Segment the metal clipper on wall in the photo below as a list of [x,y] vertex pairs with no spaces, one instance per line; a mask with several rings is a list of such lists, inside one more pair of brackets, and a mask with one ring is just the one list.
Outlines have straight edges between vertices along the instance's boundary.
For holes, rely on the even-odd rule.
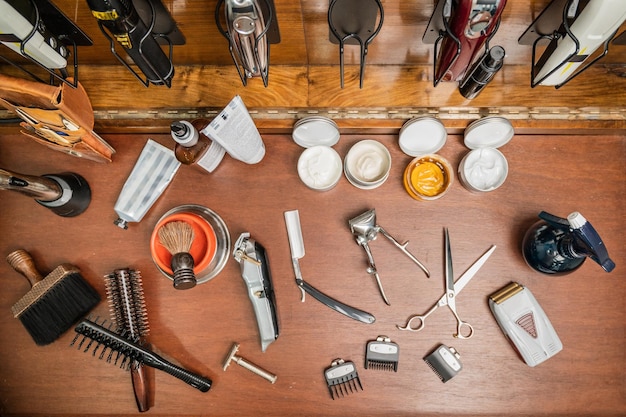
[[401,244],[389,234],[380,226],[376,224],[376,214],[375,209],[371,209],[349,220],[349,225],[352,232],[355,237],[358,244],[364,248],[368,259],[368,264],[367,272],[375,277],[381,295],[386,304],[390,305],[383,288],[373,257],[371,250],[369,246],[369,242],[375,240],[380,233],[389,240],[423,270],[427,277],[430,277],[430,274],[426,267],[411,253],[406,249],[408,242]]
[[264,352],[271,343],[278,338],[279,332],[275,298],[267,256],[264,247],[250,238],[250,233],[242,233],[237,240],[234,246],[233,257],[240,264],[242,277],[246,285],[248,294],[254,310],[259,330],[262,351]]
[[[247,78],[261,77],[266,88],[268,84],[269,61],[270,43],[280,43],[280,37],[277,24],[275,8],[272,0],[219,0],[216,7],[215,14],[216,23],[219,31],[229,41],[229,51],[244,86],[247,86]],[[224,4],[227,30],[223,28],[220,10]]]

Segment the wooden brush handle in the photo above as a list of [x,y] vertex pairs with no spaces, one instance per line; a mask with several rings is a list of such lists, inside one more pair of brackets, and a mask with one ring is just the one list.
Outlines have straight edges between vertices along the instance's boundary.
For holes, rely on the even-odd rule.
[[13,269],[23,275],[30,283],[32,287],[33,287],[44,278],[38,271],[30,254],[22,248],[8,254],[6,259]]
[[135,397],[138,409],[141,412],[149,411],[150,406],[150,399],[148,383],[148,378],[145,365],[137,361],[133,361],[130,369]]

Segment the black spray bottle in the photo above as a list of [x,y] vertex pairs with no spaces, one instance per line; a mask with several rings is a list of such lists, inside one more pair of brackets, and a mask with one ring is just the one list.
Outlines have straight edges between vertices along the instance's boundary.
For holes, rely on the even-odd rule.
[[527,231],[522,243],[523,249],[523,255],[528,265],[541,273],[556,275],[562,275],[572,272],[582,265],[587,256],[596,262],[607,272],[611,272],[616,265],[609,257],[607,249],[593,226],[579,212],[574,212],[564,219],[542,211],[539,215],[540,221],[536,223]]

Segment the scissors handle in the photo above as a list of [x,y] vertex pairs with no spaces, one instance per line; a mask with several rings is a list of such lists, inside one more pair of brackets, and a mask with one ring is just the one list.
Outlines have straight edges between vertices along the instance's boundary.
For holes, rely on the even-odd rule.
[[[415,315],[411,316],[404,327],[397,325],[395,326],[400,330],[419,331],[423,329],[425,324],[425,319],[431,314],[439,307],[439,303],[436,303],[425,313],[422,315]],[[416,320],[416,325],[412,327],[411,323]]]
[[[395,326],[400,330],[405,330],[412,331],[416,332],[422,330],[424,327],[425,320],[426,316],[420,315],[414,315],[409,318],[409,319],[404,327],[397,325]],[[410,324],[414,321],[416,321],[416,326],[414,327]]]
[[[472,326],[468,323],[461,320],[455,310],[451,309],[457,321],[457,333],[453,336],[460,339],[467,339],[473,336],[474,330]],[[468,332],[464,332],[465,329]]]

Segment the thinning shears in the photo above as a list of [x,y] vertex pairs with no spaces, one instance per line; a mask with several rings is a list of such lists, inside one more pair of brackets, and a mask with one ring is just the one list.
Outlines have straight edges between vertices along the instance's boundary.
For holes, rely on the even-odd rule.
[[496,246],[494,245],[477,260],[472,265],[455,283],[454,279],[452,259],[448,229],[444,228],[445,248],[445,292],[433,306],[424,314],[411,316],[404,327],[397,325],[397,328],[401,330],[419,331],[424,328],[426,318],[432,314],[438,307],[447,306],[451,311],[457,322],[457,327],[455,337],[463,339],[469,338],[473,335],[474,329],[470,324],[460,319],[456,309],[456,295],[464,288],[495,250]]

